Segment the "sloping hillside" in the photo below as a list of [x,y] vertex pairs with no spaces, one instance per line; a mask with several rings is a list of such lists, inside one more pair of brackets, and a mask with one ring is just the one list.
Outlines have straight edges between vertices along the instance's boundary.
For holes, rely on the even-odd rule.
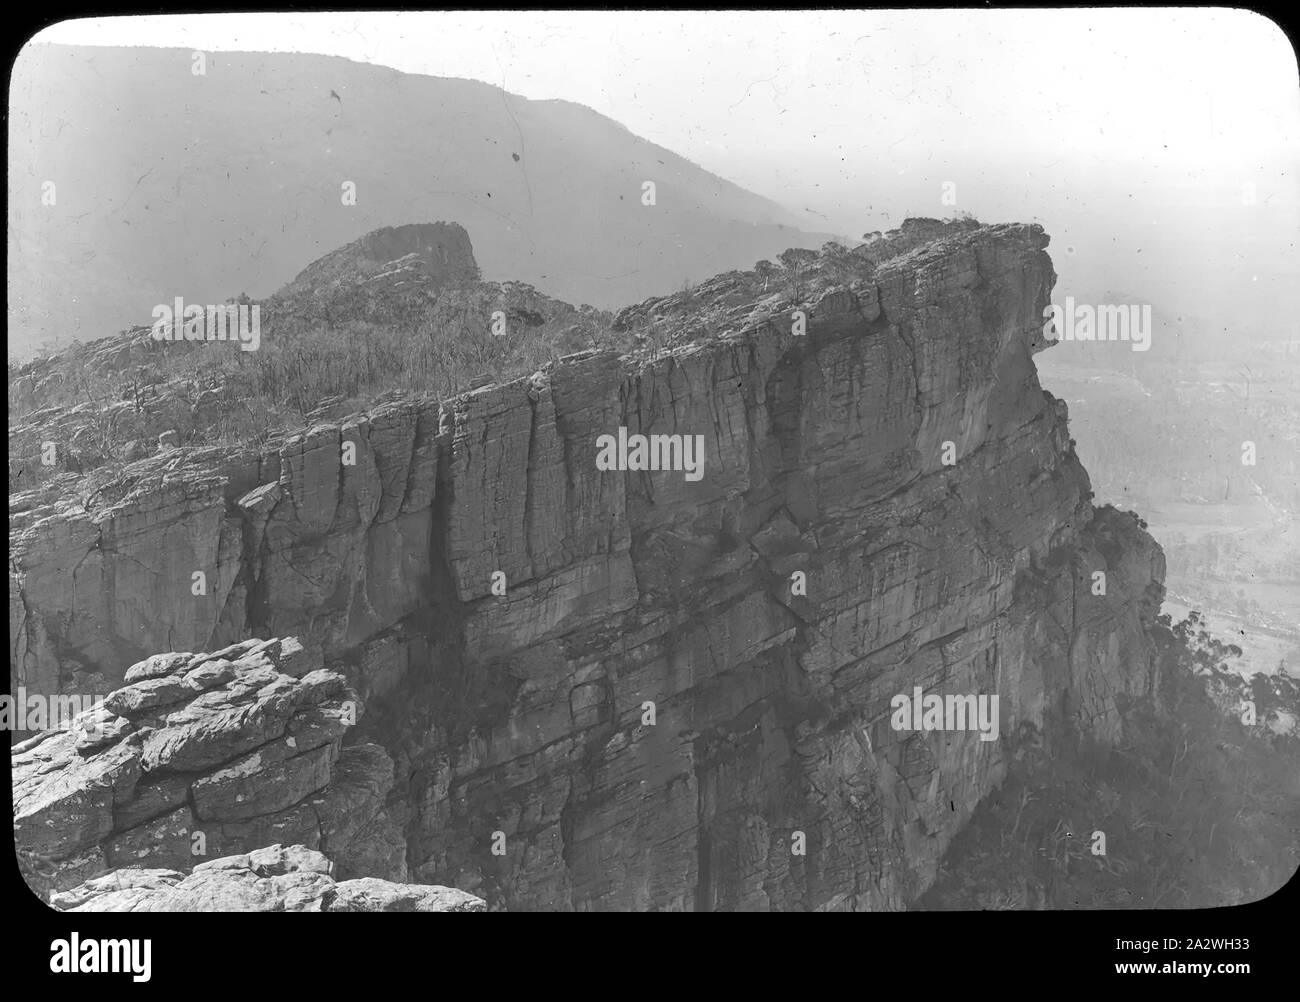
[[[377,228],[426,219],[456,219],[471,233],[484,279],[524,281],[562,300],[607,308],[674,291],[725,269],[749,265],[791,246],[819,246],[828,236],[802,233],[783,208],[719,178],[587,108],[562,101],[531,101],[480,82],[413,75],[334,57],[278,53],[208,53],[200,76],[192,52],[178,49],[31,45],[15,63],[10,100],[10,354],[24,356],[43,341],[102,337],[140,321],[155,305],[180,295],[192,302],[219,303],[240,292],[261,298],[293,278],[303,263]],[[645,181],[655,183],[655,205],[641,204]],[[347,182],[355,184],[355,204],[343,205]]]

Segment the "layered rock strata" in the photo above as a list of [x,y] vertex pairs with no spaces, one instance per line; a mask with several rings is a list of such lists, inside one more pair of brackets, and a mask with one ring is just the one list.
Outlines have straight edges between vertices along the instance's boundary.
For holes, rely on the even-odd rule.
[[[1131,516],[1091,506],[1089,484],[1068,436],[1065,406],[1040,389],[1033,362],[1054,277],[1041,228],[1007,224],[941,236],[828,284],[799,304],[737,272],[635,313],[693,343],[630,357],[600,351],[567,358],[531,377],[442,401],[393,402],[345,424],[313,427],[266,454],[215,448],[141,461],[91,505],[34,506],[12,522],[11,630],[16,681],[38,691],[105,691],[118,683],[113,667],[174,647],[216,647],[252,636],[300,635],[370,708],[352,739],[381,743],[397,765],[393,799],[408,806],[402,832],[411,879],[456,885],[510,909],[901,909],[929,886],[948,841],[1003,776],[1013,734],[1028,724],[1058,740],[1076,731],[1116,739],[1122,703],[1153,685],[1144,624],[1159,610],[1164,557]],[[998,695],[1001,740],[983,742],[977,732],[895,731],[890,700],[919,686],[925,693]],[[677,470],[599,471],[596,440],[623,428],[630,434],[701,436],[705,475],[694,483]],[[197,570],[207,579],[202,597],[189,587]]]

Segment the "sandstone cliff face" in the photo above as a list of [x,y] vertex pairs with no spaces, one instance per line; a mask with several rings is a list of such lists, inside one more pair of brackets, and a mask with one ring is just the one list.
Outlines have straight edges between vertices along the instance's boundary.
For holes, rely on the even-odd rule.
[[[93,506],[32,507],[12,521],[11,631],[16,681],[34,692],[105,690],[120,683],[115,668],[160,651],[293,634],[344,676],[370,710],[349,739],[382,744],[397,765],[391,802],[404,804],[405,859],[411,879],[456,885],[507,908],[642,909],[875,909],[904,907],[929,885],[948,841],[1004,773],[1008,745],[970,732],[901,733],[890,726],[890,698],[913,691],[998,694],[1004,740],[1024,724],[1117,737],[1118,704],[1152,686],[1143,623],[1159,609],[1164,557],[1131,517],[1089,505],[1088,481],[1069,440],[1064,406],[1040,389],[1032,362],[1054,276],[1040,227],[996,226],[940,237],[815,293],[805,337],[791,334],[791,307],[778,291],[756,301],[752,282],[735,273],[636,312],[695,340],[663,353],[575,355],[531,377],[441,401],[394,402],[346,424],[313,427],[266,454],[212,449],[140,462]],[[692,483],[679,471],[598,471],[596,438],[619,431],[703,436],[704,478]],[[793,833],[804,833],[807,856],[790,853]],[[791,589],[793,572],[806,574],[806,596]],[[206,593],[192,594],[193,572],[205,573]],[[355,466],[340,463],[345,443],[355,444]]]

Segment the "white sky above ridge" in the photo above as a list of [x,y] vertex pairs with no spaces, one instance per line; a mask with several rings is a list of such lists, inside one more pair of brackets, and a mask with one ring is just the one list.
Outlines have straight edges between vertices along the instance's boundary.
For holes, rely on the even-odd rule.
[[1300,149],[1300,102],[1294,53],[1282,30],[1260,15],[1236,9],[1136,9],[1127,10],[802,12],[532,12],[220,14],[100,18],[61,22],[37,35],[36,41],[321,53],[394,67],[402,71],[483,80],[529,98],[561,98],[584,104],[709,168],[732,170],[748,157],[790,157],[789,171],[868,151],[883,157],[940,145],[942,155],[1004,147],[1149,162],[1208,163],[1231,159],[1244,149],[1263,157]]

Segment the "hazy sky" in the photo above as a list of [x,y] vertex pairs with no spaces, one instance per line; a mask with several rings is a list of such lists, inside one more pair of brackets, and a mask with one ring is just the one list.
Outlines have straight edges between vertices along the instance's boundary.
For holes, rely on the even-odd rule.
[[564,98],[595,108],[639,134],[794,209],[810,208],[864,226],[868,209],[851,203],[856,193],[880,189],[881,178],[924,174],[928,193],[950,175],[959,185],[992,158],[1024,165],[1028,177],[1064,162],[1077,171],[1091,163],[1171,178],[1234,177],[1264,162],[1294,163],[1300,146],[1300,97],[1294,52],[1282,31],[1260,15],[1238,10],[1136,9],[1131,10],[851,12],[519,12],[259,14],[154,16],[67,21],[38,35],[40,41],[315,52],[382,64],[408,72],[479,79],[531,98]]

